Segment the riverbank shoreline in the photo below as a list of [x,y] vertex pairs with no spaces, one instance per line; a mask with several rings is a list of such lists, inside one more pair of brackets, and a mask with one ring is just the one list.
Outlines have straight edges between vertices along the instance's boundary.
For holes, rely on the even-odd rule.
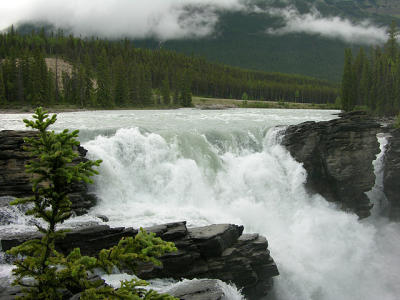
[[[270,101],[250,100],[229,99],[217,98],[210,98],[193,96],[192,100],[193,108],[205,110],[216,110],[236,108],[253,108],[276,109],[316,109],[329,110],[338,109],[332,104],[319,104],[295,102]],[[129,107],[114,107],[110,108],[88,107],[83,108],[72,105],[61,104],[48,107],[43,107],[51,113],[79,112],[86,111],[99,111],[108,110],[112,111],[117,110],[172,110],[182,108],[177,106],[167,105],[158,105],[146,107],[139,107],[135,106]],[[0,114],[12,114],[33,113],[37,107],[35,106],[24,105],[26,106],[11,106],[8,108],[0,107]]]

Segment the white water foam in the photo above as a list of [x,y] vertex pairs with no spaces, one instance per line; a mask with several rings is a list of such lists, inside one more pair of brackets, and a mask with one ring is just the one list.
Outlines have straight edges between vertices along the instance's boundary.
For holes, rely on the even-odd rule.
[[[205,279],[194,279],[190,280],[184,279],[179,281],[172,279],[155,279],[147,281],[149,285],[142,288],[156,291],[160,293],[164,293],[173,294],[173,291],[192,284],[195,284]],[[217,284],[219,289],[223,292],[224,296],[221,300],[243,300],[245,299],[239,290],[232,284],[228,284],[217,279]],[[102,275],[102,277],[106,283],[116,288],[121,287],[121,281],[136,279],[139,279],[135,276],[124,273],[120,274]]]
[[[276,142],[276,131],[267,129],[279,124],[293,124],[308,120],[326,120],[332,117],[325,112],[236,110],[221,112],[201,112],[184,110],[175,112],[102,112],[66,114],[60,118],[59,128],[81,128],[85,133],[83,140],[91,158],[102,158],[103,162],[94,189],[101,199],[99,205],[91,211],[92,216],[99,213],[109,216],[111,225],[144,226],[166,222],[187,220],[190,226],[194,226],[225,222],[243,224],[248,232],[259,232],[268,238],[272,255],[276,261],[281,274],[275,281],[274,296],[277,300],[303,299],[334,300],[372,299],[395,300],[400,294],[400,226],[378,216],[361,221],[353,214],[343,212],[317,195],[309,196],[304,187],[307,174],[302,166],[291,157],[287,151]],[[7,117],[5,121],[12,125],[16,117]]]
[[371,211],[372,217],[376,217],[379,219],[381,215],[385,213],[385,211],[388,207],[388,201],[384,193],[383,179],[384,165],[384,157],[388,140],[386,134],[378,134],[377,138],[380,145],[380,153],[376,155],[376,159],[373,162],[375,176],[376,180],[375,181],[375,186],[367,194],[369,198],[374,205]]
[[[114,137],[99,137],[85,145],[93,159],[100,157],[104,160],[96,184],[96,191],[103,201],[93,212],[107,214],[112,225],[140,226],[173,221],[187,220],[191,226],[225,222],[244,224],[247,231],[265,233],[270,243],[270,248],[281,273],[276,282],[276,299],[396,299],[400,293],[397,250],[399,246],[399,224],[362,222],[353,214],[342,212],[318,195],[310,196],[304,188],[306,173],[301,164],[297,163],[283,147],[276,143],[276,132],[272,130],[253,148],[235,146],[237,139],[228,146],[210,142],[205,133],[204,138],[186,137],[165,138],[158,134],[141,132],[138,128],[118,130]],[[188,148],[199,149],[194,155]]]

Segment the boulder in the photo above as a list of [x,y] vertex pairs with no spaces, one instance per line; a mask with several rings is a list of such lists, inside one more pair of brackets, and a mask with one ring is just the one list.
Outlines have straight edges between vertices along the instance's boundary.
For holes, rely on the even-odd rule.
[[361,218],[369,216],[372,205],[365,193],[375,185],[375,177],[372,163],[380,151],[376,135],[381,125],[363,112],[340,113],[340,118],[322,122],[307,122],[287,127],[283,137],[282,143],[295,159],[302,164],[307,172],[307,186],[309,190],[320,194],[330,201],[338,203],[343,209],[353,211]]
[[[30,182],[30,175],[25,172],[25,165],[29,158],[29,153],[23,150],[24,138],[27,137],[35,137],[35,131],[17,131],[5,130],[0,132],[0,197],[3,196],[26,197],[32,195],[32,188]],[[92,207],[96,204],[96,197],[88,192],[88,187],[83,183],[74,183],[69,194],[70,201],[72,202],[72,210],[78,215],[84,215]],[[75,161],[75,164],[86,160],[85,157],[87,152],[84,148],[79,146],[77,150],[80,156]]]
[[[185,222],[177,222],[145,228],[149,232],[153,232],[164,240],[174,242],[179,251],[167,254],[160,258],[163,267],[155,266],[149,263],[140,264],[136,271],[136,275],[143,279],[162,278],[187,279],[200,278],[218,279],[226,282],[233,282],[250,299],[259,299],[268,294],[272,287],[272,278],[279,275],[277,267],[269,252],[267,239],[257,234],[242,234],[243,226],[228,224],[222,224],[188,229]],[[100,249],[113,247],[123,236],[134,236],[138,231],[131,228],[111,228],[107,225],[90,224],[85,227],[74,229],[66,235],[65,239],[56,244],[57,249],[65,253],[78,246],[84,255],[95,255]],[[32,234],[24,233],[1,237],[1,246],[4,251],[27,240],[36,237]]]
[[203,299],[212,300],[229,300],[228,296],[223,289],[224,283],[219,280],[211,279],[201,279],[199,280],[195,280],[185,281],[176,285],[170,289],[166,291],[166,293],[182,300],[205,300]]
[[391,132],[391,135],[388,139],[388,145],[387,143],[384,159],[384,171],[383,178],[384,192],[388,200],[389,204],[389,208],[388,212],[391,219],[396,221],[400,221],[400,129],[396,129]]

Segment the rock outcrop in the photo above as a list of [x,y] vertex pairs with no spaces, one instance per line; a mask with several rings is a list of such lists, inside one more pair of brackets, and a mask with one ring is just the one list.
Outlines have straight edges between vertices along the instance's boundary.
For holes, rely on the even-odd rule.
[[211,279],[201,279],[197,280],[193,280],[187,281],[180,283],[176,286],[166,291],[168,294],[173,296],[182,300],[229,300],[229,294],[227,294],[223,287],[224,283],[219,280]]
[[308,122],[288,127],[284,135],[282,143],[296,160],[302,163],[308,174],[307,181],[307,187],[313,192],[319,193],[329,201],[337,202],[343,209],[353,211],[361,218],[369,216],[372,205],[365,193],[373,187],[375,182],[375,177],[372,162],[380,151],[376,136],[381,126],[363,112],[342,113],[338,119],[322,122]]
[[[3,196],[26,197],[32,195],[32,188],[30,182],[30,175],[25,172],[25,166],[30,154],[23,150],[24,137],[31,137],[35,136],[35,131],[14,131],[6,130],[4,131],[0,131],[0,197]],[[69,197],[72,203],[72,210],[78,215],[85,214],[89,209],[95,205],[96,201],[96,197],[88,192],[87,185],[80,183],[75,183],[69,193]],[[85,160],[86,152],[87,152],[84,148],[80,147],[77,150],[81,156],[76,161],[76,163]]]
[[[148,232],[153,232],[164,240],[174,242],[179,251],[160,257],[164,266],[160,267],[149,264],[141,264],[135,274],[144,279],[159,278],[174,278],[179,280],[183,278],[204,278],[219,279],[226,282],[233,282],[250,299],[259,299],[267,294],[272,286],[272,278],[280,274],[269,252],[267,239],[257,234],[242,234],[243,230],[242,226],[227,224],[213,225],[195,228],[187,228],[185,222],[178,222],[146,228]],[[111,228],[106,225],[91,225],[85,228],[75,229],[67,234],[64,240],[57,243],[57,248],[65,253],[76,247],[80,247],[82,254],[92,255],[104,248],[108,248],[116,244],[122,237],[135,235],[138,230],[130,228]],[[1,241],[2,250],[6,250],[26,240],[33,238],[33,234],[25,233],[20,235],[2,236]]]
[[388,145],[387,143],[384,159],[384,179],[383,177],[384,192],[389,202],[389,211],[388,209],[389,217],[393,220],[400,221],[400,129],[396,129],[391,132],[391,137],[388,138]]

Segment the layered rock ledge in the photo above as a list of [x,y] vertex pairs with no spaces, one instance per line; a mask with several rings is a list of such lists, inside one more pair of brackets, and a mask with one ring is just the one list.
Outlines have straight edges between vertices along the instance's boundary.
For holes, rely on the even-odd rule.
[[[0,132],[0,197],[5,196],[24,197],[31,196],[32,192],[32,187],[30,183],[30,175],[25,172],[25,165],[29,159],[29,153],[23,150],[24,138],[27,137],[35,137],[35,131],[17,131],[5,130]],[[88,192],[86,184],[76,183],[73,186],[69,194],[69,197],[72,203],[72,210],[78,215],[84,214],[92,207],[96,204],[96,197]],[[74,162],[78,163],[85,160],[85,158],[87,151],[82,147],[78,147],[77,152],[78,150],[80,157]]]
[[[146,228],[147,232],[153,232],[164,240],[174,242],[179,251],[161,257],[163,266],[159,267],[149,264],[142,264],[135,274],[144,279],[159,278],[191,279],[196,278],[211,278],[233,283],[250,299],[259,299],[267,295],[272,287],[272,278],[279,275],[277,267],[269,252],[266,238],[257,234],[243,234],[243,226],[228,224],[211,225],[203,227],[191,228],[186,228],[186,222],[177,222]],[[112,247],[123,237],[136,235],[138,231],[132,228],[111,228],[106,225],[92,224],[83,228],[75,229],[67,234],[64,240],[58,242],[57,249],[65,253],[76,247],[80,247],[82,254],[94,255],[101,249]],[[1,237],[1,246],[4,251],[36,236],[25,232],[21,234]]]
[[338,203],[343,209],[353,211],[361,218],[369,216],[372,205],[365,193],[375,185],[375,177],[372,163],[380,151],[376,136],[380,128],[378,123],[363,112],[341,113],[339,119],[321,122],[306,122],[298,125],[290,126],[285,131],[282,143],[298,162],[302,163],[307,173],[307,186],[309,190],[320,194],[330,201]]

